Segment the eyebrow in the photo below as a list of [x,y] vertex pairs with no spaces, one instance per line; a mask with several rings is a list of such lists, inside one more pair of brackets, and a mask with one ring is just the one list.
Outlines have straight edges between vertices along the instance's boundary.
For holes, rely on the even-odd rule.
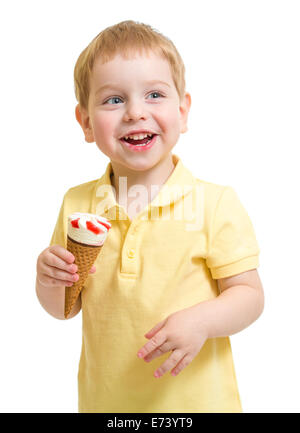
[[[116,86],[114,83],[108,83],[105,85],[100,87],[96,92],[96,94],[97,94],[104,90],[109,89],[113,89],[120,90],[120,89],[117,84]],[[158,84],[162,84],[171,88],[171,86],[167,83],[163,81],[159,80],[152,80],[150,81],[145,81],[143,84],[147,85],[152,84],[150,85]]]

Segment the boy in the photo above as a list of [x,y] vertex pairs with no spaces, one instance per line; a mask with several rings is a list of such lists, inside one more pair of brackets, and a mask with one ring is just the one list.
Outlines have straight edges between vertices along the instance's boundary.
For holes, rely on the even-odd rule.
[[185,92],[184,65],[172,42],[149,26],[131,21],[125,21],[102,31],[80,55],[75,67],[75,88],[78,101],[76,117],[82,128],[87,142],[94,142],[110,161],[102,178],[69,189],[65,195],[50,245],[38,256],[36,291],[42,306],[57,319],[64,319],[64,289],[78,279],[74,257],[66,249],[66,232],[67,216],[74,212],[96,213],[110,219],[112,228],[78,301],[69,317],[74,317],[82,308],[83,342],[78,376],[79,412],[242,412],[228,336],[242,330],[258,318],[262,311],[264,302],[263,290],[257,271],[259,250],[251,222],[233,189],[196,179],[172,151],[181,133],[186,132],[191,96]]

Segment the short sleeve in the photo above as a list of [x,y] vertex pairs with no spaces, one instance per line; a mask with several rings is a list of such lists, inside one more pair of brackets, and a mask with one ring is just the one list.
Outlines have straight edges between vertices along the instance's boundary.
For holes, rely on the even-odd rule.
[[253,227],[250,219],[247,213],[234,190],[229,186],[225,187],[217,204],[210,228],[208,255],[206,261],[207,265],[210,269],[213,278],[216,279],[229,277],[258,267],[259,265],[258,257],[260,252]]
[[56,223],[50,242],[50,246],[55,245],[60,245],[66,248],[67,240],[67,228],[66,223],[67,221],[65,217],[66,212],[65,211],[65,207],[66,195],[65,195],[60,209]]

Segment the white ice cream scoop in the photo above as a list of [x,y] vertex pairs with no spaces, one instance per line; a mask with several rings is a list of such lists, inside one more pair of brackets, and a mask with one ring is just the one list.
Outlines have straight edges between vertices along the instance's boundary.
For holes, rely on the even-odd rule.
[[68,216],[68,236],[75,241],[83,244],[90,245],[99,246],[103,245],[106,238],[109,230],[111,226],[110,222],[105,218],[94,214],[77,212]]

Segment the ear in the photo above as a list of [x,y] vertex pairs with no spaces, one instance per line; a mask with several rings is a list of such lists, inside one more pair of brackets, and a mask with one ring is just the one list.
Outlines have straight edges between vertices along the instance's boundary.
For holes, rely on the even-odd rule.
[[188,128],[187,126],[188,116],[191,105],[191,95],[188,93],[186,93],[180,103],[180,108],[179,106],[181,117],[181,127],[180,132],[183,133],[187,132]]
[[91,143],[95,141],[94,139],[92,127],[91,127],[89,115],[87,110],[83,108],[78,104],[75,109],[75,114],[76,118],[80,125],[84,133],[85,139],[85,141]]

